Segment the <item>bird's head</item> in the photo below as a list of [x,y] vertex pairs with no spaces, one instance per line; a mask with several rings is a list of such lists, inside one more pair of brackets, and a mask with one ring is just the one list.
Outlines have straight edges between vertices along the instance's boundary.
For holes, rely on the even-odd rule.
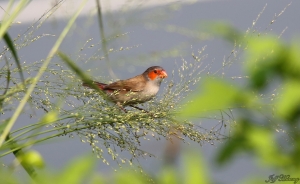
[[153,67],[149,67],[143,74],[148,80],[158,82],[160,84],[163,79],[167,77],[167,73],[166,72],[162,67],[158,66],[151,66]]

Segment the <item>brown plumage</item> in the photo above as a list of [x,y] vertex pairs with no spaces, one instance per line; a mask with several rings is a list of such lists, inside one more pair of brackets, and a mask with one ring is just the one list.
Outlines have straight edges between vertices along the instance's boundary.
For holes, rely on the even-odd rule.
[[[127,105],[132,105],[148,101],[154,97],[157,93],[161,84],[162,80],[167,77],[167,73],[162,67],[158,66],[152,66],[145,71],[141,74],[131,78],[125,80],[121,80],[108,84],[98,82],[94,81],[93,83],[95,84],[102,90],[107,94],[110,100],[116,103],[120,106]],[[83,86],[90,87],[87,83],[83,83]]]

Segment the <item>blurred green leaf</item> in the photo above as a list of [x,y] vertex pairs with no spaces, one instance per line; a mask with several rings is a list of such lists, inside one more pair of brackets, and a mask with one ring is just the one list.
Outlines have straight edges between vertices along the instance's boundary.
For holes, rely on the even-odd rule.
[[159,184],[170,184],[170,183],[174,184],[178,184],[180,183],[179,180],[179,176],[175,171],[174,167],[169,167],[165,166],[159,174],[158,181]]
[[300,80],[300,72],[299,74],[300,66],[299,59],[300,55],[299,50],[300,50],[300,46],[298,42],[291,44],[290,46],[283,43],[276,37],[272,36],[268,36],[257,39],[248,39],[248,46],[246,54],[246,68],[250,75],[249,79],[253,87],[257,89],[266,88],[274,78],[288,79],[295,79]]
[[241,152],[254,153],[260,164],[266,165],[277,166],[275,167],[282,166],[290,165],[290,161],[287,156],[280,151],[276,142],[275,137],[272,130],[267,127],[261,127],[254,124],[246,120],[239,120],[238,123],[239,123],[234,129],[232,136],[220,150],[217,157],[217,162],[221,164],[227,162],[232,158],[238,153]]
[[41,118],[41,119],[39,123],[44,124],[52,123],[57,121],[58,119],[58,112],[56,111],[51,111],[47,113]]
[[282,96],[278,99],[276,104],[277,114],[286,120],[294,122],[298,117],[299,119],[300,109],[300,81],[296,80],[287,80],[284,85],[283,88],[282,92]]
[[18,159],[22,162],[24,163],[22,164],[30,165],[32,167],[36,167],[41,168],[45,166],[44,161],[42,157],[39,152],[33,150],[29,150],[31,151],[28,151],[20,155]]
[[106,183],[103,181],[105,181],[103,176],[99,174],[95,174],[92,176],[91,183],[92,184],[99,184]]
[[128,170],[122,169],[124,170],[117,171],[119,172],[112,177],[112,179],[115,181],[112,183],[119,184],[142,184],[151,183],[150,178],[147,178],[145,174],[146,173],[139,173],[132,170]]
[[283,59],[282,60],[282,68],[284,68],[284,75],[290,78],[296,79],[296,80],[300,81],[300,61],[299,63],[300,54],[299,49],[300,51],[300,40],[299,38],[295,38],[291,44],[287,46],[285,46],[286,53],[287,53],[285,58]]
[[251,105],[255,99],[254,96],[247,93],[243,93],[241,90],[229,83],[224,81],[209,78],[205,79],[203,83],[197,91],[197,92],[203,89],[202,93],[196,93],[189,98],[193,100],[185,105],[187,106],[183,109],[182,114],[183,117],[189,117],[198,116],[201,114],[206,114],[216,110],[221,110],[231,108],[235,108],[243,106]]
[[100,184],[101,184],[100,180],[95,180],[93,176],[95,174],[94,171],[94,167],[97,162],[95,160],[94,156],[90,155],[84,155],[86,156],[82,156],[75,158],[71,159],[64,167],[64,168],[54,172],[50,172],[49,170],[43,170],[39,172],[33,183],[46,184],[54,184],[52,183],[59,184],[76,184],[87,183],[91,183],[91,181],[96,181]]
[[184,182],[182,183],[189,184],[208,184],[210,183],[208,175],[208,171],[207,167],[202,159],[202,155],[198,152],[198,154],[197,154],[194,152],[188,152],[184,154],[184,160],[183,158],[184,164],[184,177],[183,175]]
[[247,142],[244,132],[248,131],[249,127],[250,127],[249,123],[244,120],[238,120],[238,122],[237,126],[235,126],[231,136],[229,140],[224,144],[218,152],[216,160],[219,164],[223,164],[227,162],[231,159],[233,158],[233,156],[240,152],[242,150],[246,151],[249,150],[249,145]]
[[4,184],[20,184],[20,181],[17,180],[17,177],[14,177],[11,173],[4,164],[1,164],[0,169],[0,173],[1,183]]
[[93,173],[93,169],[96,163],[94,156],[90,155],[87,155],[87,156],[76,158],[71,160],[66,166],[63,170],[57,177],[54,181],[57,181],[54,183],[61,184],[68,184],[66,183],[75,184],[79,184],[84,183],[85,179],[88,179]]
[[271,76],[273,76],[276,71],[280,68],[281,64],[280,55],[282,52],[281,48],[282,48],[280,44],[275,37],[268,36],[270,37],[260,37],[257,39],[248,39],[248,48],[247,46],[245,61],[246,59],[246,69],[250,76],[250,81],[252,86],[257,89],[260,89],[266,85]]
[[243,34],[238,30],[228,23],[224,22],[215,22],[211,23],[212,22],[208,23],[205,26],[209,33],[214,34],[220,36],[228,41],[229,41],[232,43],[239,43],[241,42],[243,38]]
[[275,137],[273,133],[270,129],[264,128],[257,126],[250,126],[250,128],[246,130],[245,135],[246,135],[246,139],[251,147],[257,155],[258,161],[262,164],[276,166],[276,167],[280,166],[289,165],[290,163],[288,158],[280,152],[276,143]]

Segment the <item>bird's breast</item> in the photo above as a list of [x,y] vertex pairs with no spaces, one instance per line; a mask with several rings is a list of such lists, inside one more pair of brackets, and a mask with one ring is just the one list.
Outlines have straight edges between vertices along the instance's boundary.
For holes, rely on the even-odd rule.
[[144,94],[147,95],[152,96],[152,97],[156,95],[159,90],[159,86],[151,82],[148,82],[145,87],[143,91]]

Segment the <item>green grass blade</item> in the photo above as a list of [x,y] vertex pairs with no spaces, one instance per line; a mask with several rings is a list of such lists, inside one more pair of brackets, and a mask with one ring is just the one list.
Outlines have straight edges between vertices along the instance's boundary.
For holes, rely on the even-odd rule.
[[67,64],[69,68],[75,72],[81,79],[84,82],[88,84],[94,89],[101,93],[102,94],[105,99],[106,97],[103,92],[103,91],[100,90],[99,87],[92,82],[91,78],[80,69],[68,56],[61,52],[58,52],[58,56]]
[[14,10],[9,16],[6,20],[2,20],[1,22],[0,31],[0,38],[2,38],[7,31],[7,30],[11,25],[12,23],[18,15],[22,10],[30,1],[31,0],[21,0]]
[[59,51],[58,53],[57,53],[60,58],[67,64],[69,68],[75,72],[81,79],[84,82],[91,82],[91,81],[90,77],[81,70],[68,56],[63,53]]
[[102,42],[103,53],[106,59],[106,61],[108,69],[110,76],[116,79],[117,77],[114,73],[112,69],[109,57],[109,53],[107,47],[107,40],[105,36],[104,29],[103,18],[103,14],[101,6],[101,4],[100,0],[96,0],[97,11],[98,15],[99,24],[100,34],[102,40],[101,44]]
[[25,79],[24,81],[24,76],[23,74],[21,65],[18,57],[17,54],[16,50],[12,41],[8,33],[5,33],[3,37],[3,38],[11,52],[13,57],[14,57],[14,59],[19,70],[20,76],[21,79],[24,84]]

